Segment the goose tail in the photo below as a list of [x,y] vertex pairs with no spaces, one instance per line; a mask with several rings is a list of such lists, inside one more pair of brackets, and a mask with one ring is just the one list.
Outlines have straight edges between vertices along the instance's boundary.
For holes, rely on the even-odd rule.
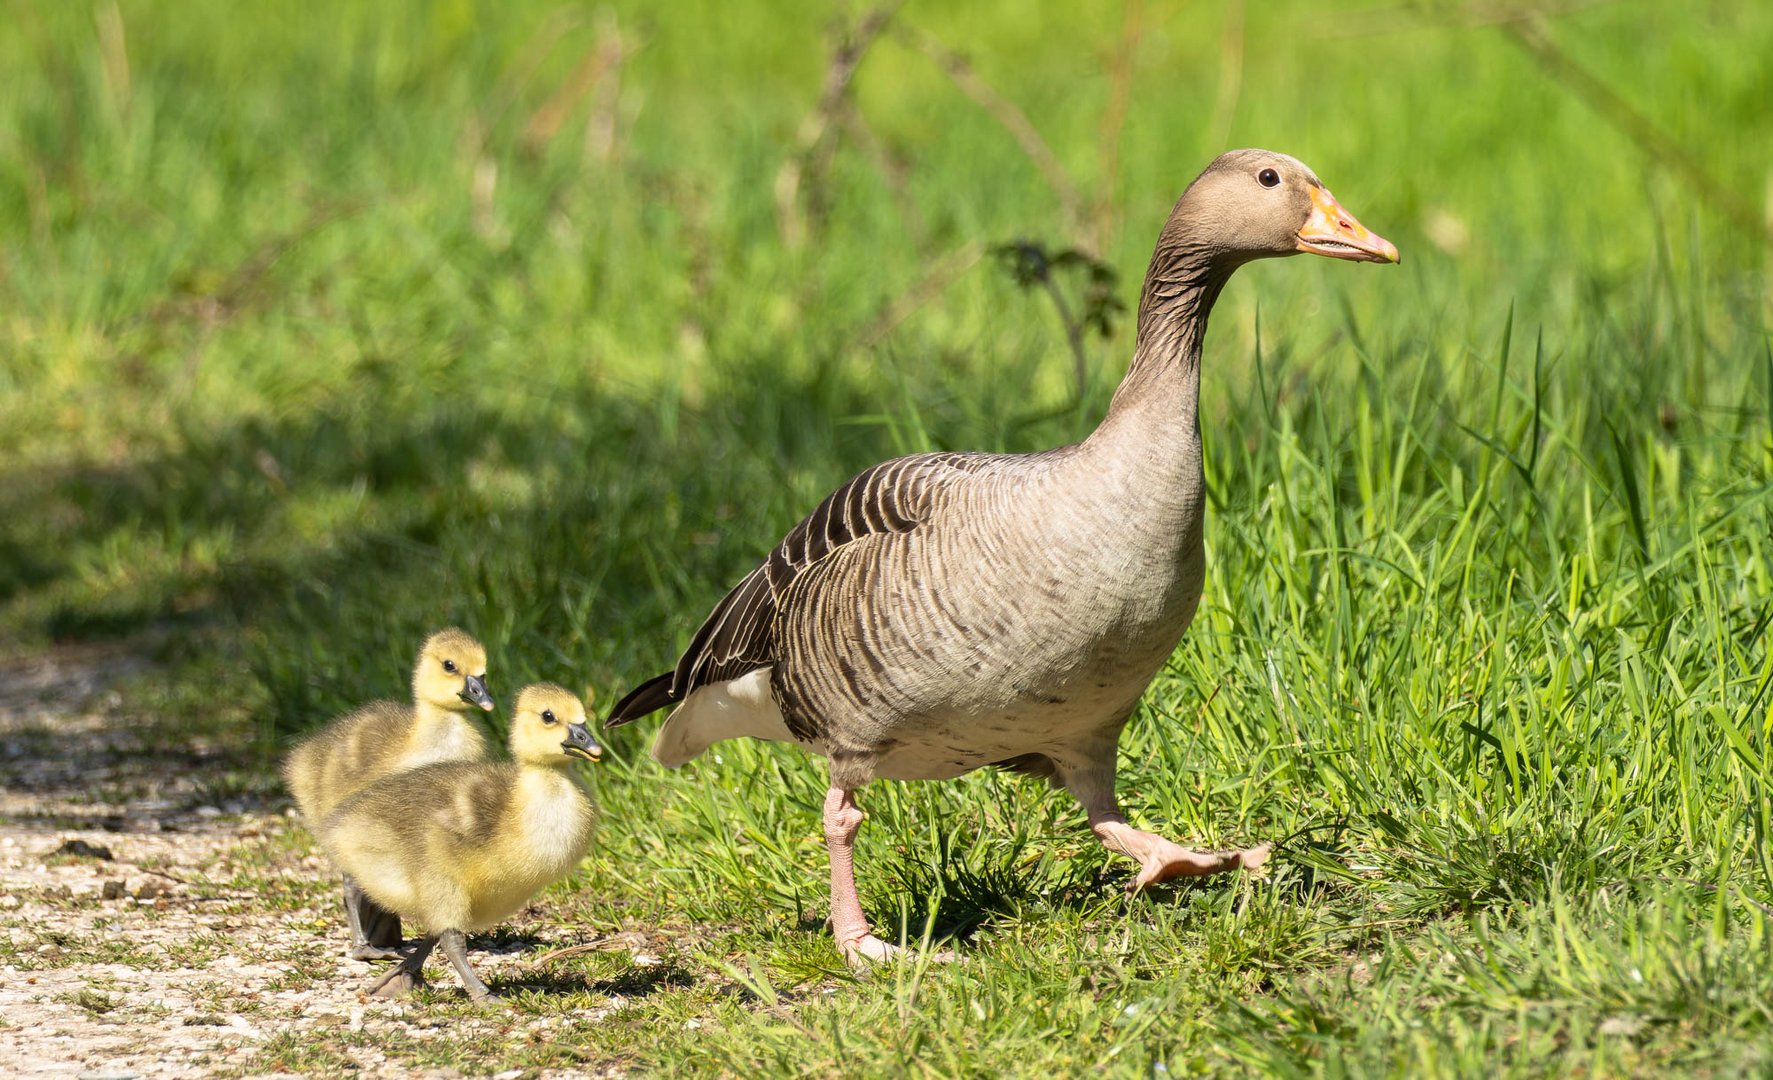
[[605,729],[621,726],[673,703],[671,688],[674,672],[666,672],[642,683],[617,702],[604,722]]

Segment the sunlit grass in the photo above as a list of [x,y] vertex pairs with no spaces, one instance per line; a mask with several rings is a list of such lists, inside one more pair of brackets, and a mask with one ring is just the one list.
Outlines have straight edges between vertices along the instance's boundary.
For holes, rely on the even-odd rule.
[[[908,6],[899,16],[971,54],[978,75],[1025,111],[1077,186],[1111,211],[1100,246],[1130,303],[1161,216],[1190,175],[1225,145],[1264,145],[1301,155],[1406,261],[1383,271],[1301,260],[1246,269],[1219,304],[1204,370],[1209,579],[1199,616],[1123,739],[1123,794],[1133,819],[1200,844],[1279,840],[1271,874],[1123,895],[1127,866],[1098,849],[1066,796],[1002,774],[869,788],[859,850],[864,905],[884,929],[960,952],[962,963],[848,974],[823,931],[822,768],[788,748],[730,744],[669,775],[644,756],[649,723],[610,734],[610,760],[587,773],[603,815],[592,859],[536,909],[562,937],[657,931],[672,946],[651,968],[610,952],[552,961],[510,987],[519,1017],[577,1016],[543,1042],[507,1026],[377,1047],[412,1068],[620,1067],[676,1074],[1156,1075],[1255,1069],[1290,1075],[1741,1073],[1767,1069],[1773,740],[1773,372],[1766,239],[1728,220],[1562,89],[1501,31],[1414,9],[1249,4],[1240,24],[1200,5],[1146,7],[1113,185],[1100,134],[1122,9]],[[611,156],[592,150],[589,100],[540,145],[525,132],[600,39],[599,16],[546,4],[275,5],[252,20],[201,1],[166,19],[150,5],[11,5],[0,47],[0,481],[0,639],[22,650],[115,639],[156,651],[167,673],[131,699],[142,715],[249,746],[217,790],[265,791],[279,745],[358,700],[402,693],[413,647],[428,628],[460,622],[489,644],[496,689],[545,677],[613,696],[666,666],[719,594],[837,481],[887,455],[930,448],[1034,450],[1081,436],[1123,371],[1131,328],[1093,349],[1087,400],[1067,409],[1071,367],[1052,310],[984,259],[880,331],[881,320],[949,253],[1023,237],[1064,245],[1062,202],[1000,124],[899,39],[880,42],[857,74],[856,99],[881,154],[845,137],[813,243],[784,243],[773,189],[822,78],[824,9],[612,6],[629,45]],[[1773,25],[1764,6],[1612,4],[1550,20],[1548,33],[1743,199],[1767,191]],[[333,884],[290,880],[281,848],[231,882],[274,911],[322,904]],[[273,1036],[254,1068],[346,1069],[354,1042]],[[443,1018],[467,1007],[443,987],[422,1008]],[[292,962],[291,987],[323,976]]]

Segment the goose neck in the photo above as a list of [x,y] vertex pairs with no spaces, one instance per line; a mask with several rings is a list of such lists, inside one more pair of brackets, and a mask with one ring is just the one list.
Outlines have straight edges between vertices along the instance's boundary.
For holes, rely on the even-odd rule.
[[1129,431],[1128,437],[1161,441],[1167,431],[1198,445],[1199,367],[1210,311],[1237,264],[1214,253],[1183,243],[1172,245],[1160,243],[1147,274],[1140,300],[1134,355],[1127,373],[1112,400],[1100,432]]

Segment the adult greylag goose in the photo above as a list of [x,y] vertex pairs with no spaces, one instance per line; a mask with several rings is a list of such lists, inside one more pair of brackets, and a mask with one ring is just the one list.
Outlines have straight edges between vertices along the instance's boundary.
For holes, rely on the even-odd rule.
[[[462,713],[474,708],[491,711],[495,706],[486,684],[486,652],[480,641],[453,626],[431,634],[422,645],[411,678],[413,702],[375,701],[351,711],[301,741],[288,754],[282,766],[286,784],[310,828],[318,826],[334,808],[358,790],[388,774],[439,761],[484,759],[489,751],[483,735]],[[343,897],[352,941],[346,955],[365,960],[399,957],[401,930],[398,916],[377,906],[347,874]]]
[[1078,798],[1099,841],[1140,864],[1130,886],[1261,865],[1268,847],[1218,853],[1195,851],[1127,823],[1114,796],[1118,734],[1193,617],[1203,585],[1203,477],[1198,412],[1200,358],[1209,312],[1231,273],[1249,261],[1306,252],[1353,261],[1396,263],[1397,248],[1360,226],[1301,161],[1265,150],[1238,150],[1219,156],[1186,188],[1160,233],[1142,290],[1132,362],[1100,425],[1080,443],[1036,454],[924,453],[877,464],[839,487],[713,609],[674,669],[637,687],[611,710],[610,727],[673,704],[652,751],[668,767],[688,762],[716,741],[741,736],[794,742],[828,759],[830,780],[822,817],[829,851],[832,931],[846,960],[885,959],[896,950],[872,934],[857,898],[851,850],[862,819],[855,792],[873,778],[939,780],[991,764],[1050,778]]
[[387,776],[359,790],[327,816],[317,830],[323,849],[381,907],[422,924],[428,931],[415,950],[371,985],[370,992],[397,996],[422,983],[422,966],[433,948],[440,944],[471,999],[484,1000],[491,993],[467,962],[464,933],[494,926],[521,908],[541,889],[574,869],[590,844],[594,821],[590,797],[569,769],[575,760],[597,760],[602,752],[588,728],[585,708],[578,696],[554,684],[535,684],[519,692],[509,733],[510,762],[442,761]]

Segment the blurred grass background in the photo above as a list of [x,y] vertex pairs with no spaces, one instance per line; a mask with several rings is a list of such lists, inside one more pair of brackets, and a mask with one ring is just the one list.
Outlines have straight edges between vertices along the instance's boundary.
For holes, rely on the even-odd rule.
[[[1019,289],[986,249],[1019,238],[1099,254],[1131,305],[1157,228],[1182,186],[1221,149],[1254,144],[1299,155],[1405,262],[1381,273],[1304,258],[1245,269],[1218,305],[1205,364],[1209,577],[1202,613],[1123,741],[1124,794],[1137,819],[1196,842],[1286,839],[1269,882],[1218,881],[1128,900],[1067,798],[999,775],[870,789],[860,883],[876,918],[963,939],[966,965],[847,981],[822,931],[821,765],[787,749],[737,744],[675,775],[652,767],[631,728],[593,778],[606,820],[593,863],[550,901],[574,925],[680,927],[682,973],[575,1036],[579,1051],[637,1068],[963,1074],[1252,1068],[1331,1075],[1773,1069],[1768,1050],[1773,575],[1772,8],[1758,3],[1430,4],[908,4],[877,25],[835,110],[818,107],[839,43],[863,41],[869,10],[812,4],[300,3],[6,2],[0,35],[0,640],[15,654],[98,642],[154,650],[165,674],[138,691],[141,714],[219,726],[269,766],[288,737],[369,696],[400,695],[420,636],[455,621],[487,641],[498,688],[547,677],[616,694],[669,664],[712,602],[837,481],[887,455],[932,448],[1032,450],[1079,438],[1101,413],[1130,353],[1131,325],[1089,342],[1087,392],[1075,404],[1064,329],[1043,293]],[[474,1068],[497,1049],[463,1045],[453,1063]]]

